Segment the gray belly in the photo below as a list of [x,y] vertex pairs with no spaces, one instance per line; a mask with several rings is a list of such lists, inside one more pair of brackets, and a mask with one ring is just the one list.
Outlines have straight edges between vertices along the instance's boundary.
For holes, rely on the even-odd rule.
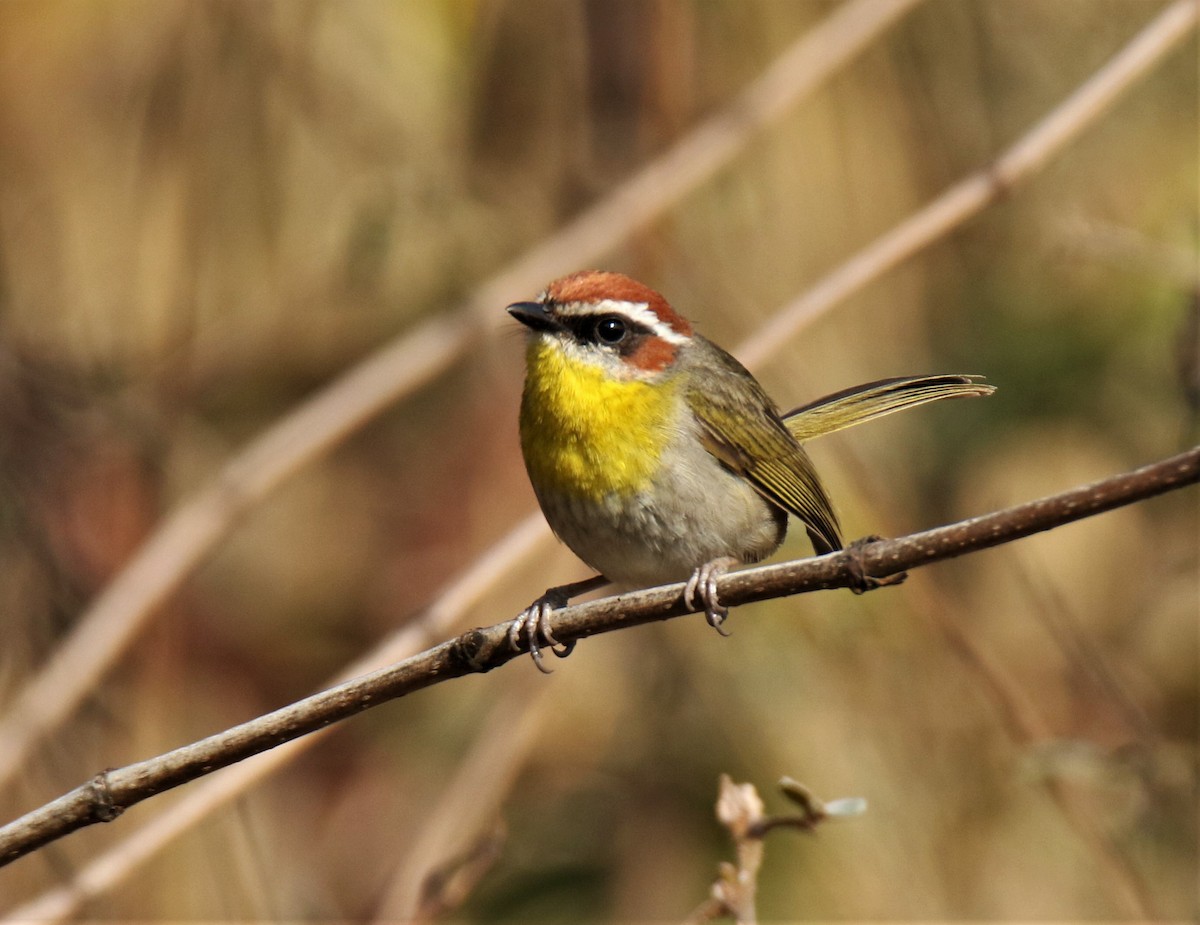
[[621,587],[632,588],[685,580],[700,565],[725,556],[749,563],[759,561],[778,548],[786,532],[786,513],[765,501],[745,480],[732,474],[697,443],[688,452],[669,450],[662,468],[666,474],[647,489],[631,496],[606,498],[602,504],[581,504],[560,498],[539,498],[551,528],[583,561]]

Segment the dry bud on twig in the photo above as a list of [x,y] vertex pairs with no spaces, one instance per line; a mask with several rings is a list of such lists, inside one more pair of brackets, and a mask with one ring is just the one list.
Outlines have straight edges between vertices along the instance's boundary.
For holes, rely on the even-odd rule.
[[719,822],[729,830],[735,844],[737,863],[721,862],[708,900],[694,911],[686,922],[695,925],[729,915],[741,925],[757,922],[756,901],[758,878],[764,855],[764,836],[773,829],[786,828],[810,832],[827,819],[857,815],[865,811],[865,801],[860,798],[844,798],[824,803],[802,784],[786,777],[779,782],[781,792],[801,808],[801,813],[776,816],[766,815],[764,803],[752,783],[735,784],[727,774],[720,777],[716,814]]

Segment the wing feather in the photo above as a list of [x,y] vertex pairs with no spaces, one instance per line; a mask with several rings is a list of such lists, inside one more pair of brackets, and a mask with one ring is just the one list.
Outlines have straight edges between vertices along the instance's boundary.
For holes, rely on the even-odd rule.
[[842,548],[838,522],[827,494],[808,455],[788,430],[774,404],[745,368],[721,348],[706,341],[709,364],[695,372],[703,386],[688,391],[689,406],[699,423],[705,447],[729,469],[745,477],[768,502],[798,517],[804,524],[817,552],[824,553]]

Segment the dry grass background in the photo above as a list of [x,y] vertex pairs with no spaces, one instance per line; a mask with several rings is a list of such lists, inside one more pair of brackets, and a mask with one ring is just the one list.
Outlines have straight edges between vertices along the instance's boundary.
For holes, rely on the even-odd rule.
[[[711,812],[720,771],[764,790],[786,773],[826,796],[866,796],[868,815],[804,838],[779,833],[769,841],[760,908],[766,919],[1111,919],[1125,917],[1123,876],[1167,919],[1197,915],[1198,603],[1195,493],[1181,493],[914,575],[904,587],[867,596],[815,595],[738,610],[724,640],[693,619],[588,641],[547,680],[525,663],[428,691],[359,718],[178,841],[84,911],[101,919],[352,919],[398,915],[407,883],[441,859],[413,846],[456,852],[504,818],[500,854],[456,914],[465,921],[676,921],[699,902],[728,848]],[[449,2],[7,2],[0,9],[0,702],[16,691],[174,502],[196,489],[245,441],[385,339],[448,308],[731,97],[832,4],[781,0]],[[1033,497],[1167,455],[1196,437],[1180,374],[1198,238],[1197,44],[1194,36],[1026,187],[805,330],[761,374],[783,406],[874,377],[931,371],[984,373],[1001,389],[992,399],[918,411],[813,446],[849,534],[901,533]],[[169,603],[88,701],[0,795],[5,820],[79,783],[92,772],[155,754],[302,696],[407,619],[533,507],[515,439],[522,342],[502,333],[289,481],[253,512]],[[1003,148],[1104,62],[1162,6],[1137,0],[929,0],[714,178],[601,261],[657,286],[715,340],[732,345],[838,261]],[[4,908],[57,883],[178,797],[169,794],[0,871]],[[493,624],[583,568],[561,547],[511,575],[464,624]],[[1003,695],[944,629],[957,625],[1009,684]],[[1004,715],[1019,701],[1037,718],[1034,739],[1014,737]],[[1089,840],[1047,793],[1052,780],[1096,829]],[[456,792],[446,783],[473,760],[481,775]]]

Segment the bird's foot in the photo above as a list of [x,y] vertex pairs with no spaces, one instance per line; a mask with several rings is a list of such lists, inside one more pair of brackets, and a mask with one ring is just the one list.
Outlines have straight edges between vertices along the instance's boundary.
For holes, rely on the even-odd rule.
[[573,650],[577,641],[573,640],[561,644],[554,636],[550,626],[550,613],[566,606],[571,598],[607,584],[608,580],[602,574],[582,581],[550,588],[516,617],[510,624],[508,630],[508,640],[511,647],[518,652],[522,647],[522,636],[524,635],[530,655],[539,671],[548,674],[553,670],[545,665],[542,654],[543,648],[547,648],[557,657],[565,659]]
[[884,577],[876,577],[866,574],[862,554],[865,547],[884,538],[877,535],[870,535],[852,541],[842,552],[851,576],[850,590],[856,594],[862,594],[881,587],[897,585],[906,580],[907,572],[900,572]]
[[722,626],[730,611],[719,600],[716,581],[740,560],[732,557],[721,557],[706,563],[695,570],[686,582],[683,594],[684,603],[690,608],[697,608],[698,604],[703,605],[707,622],[723,636],[728,636],[729,632]]

